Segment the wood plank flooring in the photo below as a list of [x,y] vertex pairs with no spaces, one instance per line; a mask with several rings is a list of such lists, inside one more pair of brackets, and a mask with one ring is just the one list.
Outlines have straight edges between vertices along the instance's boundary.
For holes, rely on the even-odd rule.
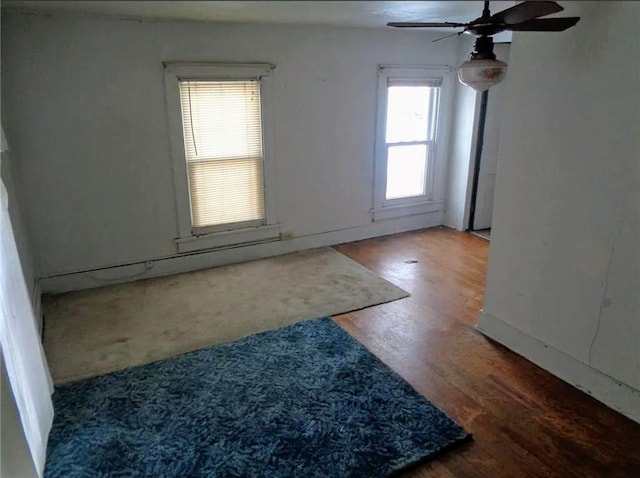
[[474,436],[473,441],[432,461],[409,470],[400,476],[407,478],[434,477],[635,477],[640,477],[640,426],[501,346],[487,339],[474,329],[477,313],[482,306],[489,242],[473,235],[439,228],[355,242],[336,246],[338,250],[411,293],[409,298],[335,317],[336,322],[356,338],[436,405],[445,411]]

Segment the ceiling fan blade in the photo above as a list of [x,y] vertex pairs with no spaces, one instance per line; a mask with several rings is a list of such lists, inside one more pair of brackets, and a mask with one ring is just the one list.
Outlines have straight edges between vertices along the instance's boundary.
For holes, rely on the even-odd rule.
[[513,25],[509,25],[508,30],[517,31],[563,31],[575,25],[580,19],[580,17],[561,17],[563,18],[540,19],[535,19],[523,22]]
[[454,28],[467,26],[465,24],[449,22],[434,23],[426,22],[388,22],[387,26],[403,28],[428,28],[432,27],[449,28]]
[[439,38],[432,41],[432,42],[436,42],[455,36],[460,35],[464,32],[457,32]]
[[562,11],[563,7],[553,1],[525,1],[512,7],[497,13],[491,16],[490,21],[494,23],[501,23],[509,25],[517,24]]

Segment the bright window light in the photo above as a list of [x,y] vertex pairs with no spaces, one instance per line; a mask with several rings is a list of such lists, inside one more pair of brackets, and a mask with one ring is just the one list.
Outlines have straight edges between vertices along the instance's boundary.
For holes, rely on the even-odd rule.
[[388,90],[387,117],[386,142],[391,143],[417,141],[424,141],[428,139],[430,95],[431,87],[419,86],[390,86]]
[[437,102],[439,88],[421,85],[388,86],[387,99],[386,134],[387,158],[386,185],[386,200],[425,195],[429,155],[433,139],[435,112],[434,103]]
[[391,199],[423,195],[425,191],[426,161],[426,153],[427,149],[425,145],[410,145],[408,146],[393,146],[388,149],[386,198]]

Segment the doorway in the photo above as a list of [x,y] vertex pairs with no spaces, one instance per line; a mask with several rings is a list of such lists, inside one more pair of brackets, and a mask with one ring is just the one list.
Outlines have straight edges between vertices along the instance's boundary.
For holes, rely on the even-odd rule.
[[[481,97],[478,126],[478,139],[476,143],[474,173],[471,178],[472,182],[471,197],[469,208],[469,215],[468,230],[481,237],[490,240],[496,175],[497,171],[503,103],[507,82],[503,82],[483,92]],[[508,62],[510,49],[510,43],[495,44],[495,52],[497,57]]]

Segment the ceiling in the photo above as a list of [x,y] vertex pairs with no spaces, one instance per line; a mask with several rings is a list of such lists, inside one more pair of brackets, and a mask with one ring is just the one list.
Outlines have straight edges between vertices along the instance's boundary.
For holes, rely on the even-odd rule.
[[[388,21],[440,21],[467,22],[481,15],[482,1],[112,1],[2,0],[2,8],[53,13],[65,13],[106,15],[123,17],[211,21],[226,22],[304,24],[360,27],[384,27]],[[491,9],[494,13],[513,5],[513,1],[491,1]]]

